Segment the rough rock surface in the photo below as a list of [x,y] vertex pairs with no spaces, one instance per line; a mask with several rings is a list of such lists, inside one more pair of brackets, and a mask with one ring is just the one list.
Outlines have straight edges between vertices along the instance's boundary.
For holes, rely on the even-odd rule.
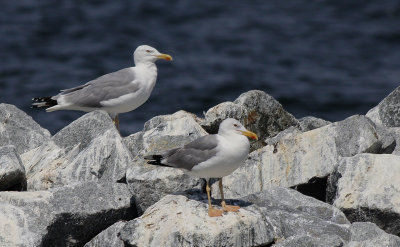
[[310,116],[308,116],[300,119],[299,120],[301,132],[302,130],[303,132],[311,130],[325,126],[332,123],[323,119]]
[[38,246],[41,240],[41,236],[37,234],[30,229],[35,223],[30,214],[26,212],[21,208],[4,202],[0,202],[0,246]]
[[329,204],[320,201],[311,197],[306,196],[292,189],[279,187],[267,190],[241,198],[244,201],[250,202],[259,207],[261,211],[265,216],[268,222],[274,226],[276,239],[284,239],[296,235],[307,235],[315,237],[319,237],[323,234],[340,237],[344,242],[349,240],[348,221],[343,213],[338,209]]
[[378,124],[381,124],[387,127],[400,127],[400,87],[398,87],[385,98],[375,107],[370,110],[366,115],[368,117]]
[[210,133],[217,133],[219,125],[223,120],[230,117],[239,120],[248,129],[256,133],[259,137],[259,141],[251,143],[252,151],[265,145],[263,142],[266,138],[274,136],[283,130],[291,126],[299,126],[298,120],[284,109],[280,103],[271,96],[262,91],[257,90],[253,90],[242,94],[233,102],[224,102],[208,110],[205,114],[205,120],[200,124]]
[[359,115],[355,115],[345,119],[345,120],[331,124],[327,129],[329,128],[333,130],[336,143],[339,155],[344,157],[348,157],[353,156],[360,153],[379,153],[381,149],[386,148],[382,146],[382,141],[375,125],[371,120],[364,116]]
[[138,211],[141,213],[148,207],[156,202],[164,196],[171,193],[194,189],[201,189],[204,184],[204,180],[184,174],[182,171],[172,168],[160,167],[147,164],[143,157],[144,155],[157,154],[169,149],[180,147],[187,143],[207,134],[197,122],[194,115],[183,111],[179,111],[171,115],[158,116],[146,122],[143,131],[125,138],[124,140],[129,149],[135,157],[134,163],[127,168],[126,180],[132,192],[136,197]]
[[272,247],[340,247],[344,246],[349,247],[396,247],[400,246],[400,238],[397,236],[389,234],[385,232],[379,228],[374,224],[369,222],[356,222],[351,224],[349,228],[350,232],[350,241],[346,243],[341,240],[339,236],[333,235],[323,234],[319,236],[299,235],[292,236],[277,243]]
[[102,184],[94,182],[85,182],[44,191],[26,192],[0,192],[0,246],[14,246],[18,245],[27,246],[81,246],[94,237],[105,228],[122,219],[131,220],[135,215],[135,211],[132,207],[132,196],[125,184]]
[[[192,114],[182,111],[169,115],[155,117],[146,123],[143,130],[128,137],[121,138],[108,115],[101,111],[89,113],[71,124],[52,137],[28,116],[13,106],[0,103],[0,189],[21,190],[26,183],[22,176],[25,168],[28,189],[40,191],[18,192],[0,192],[0,246],[156,246],[308,246],[379,246],[400,247],[400,238],[389,233],[400,235],[400,178],[400,106],[400,86],[365,116],[356,115],[335,123],[329,123],[321,119],[309,117],[298,120],[284,110],[276,100],[261,91],[248,91],[233,102],[226,102],[211,108],[202,120]],[[143,155],[160,153],[168,149],[179,147],[207,133],[202,126],[210,133],[216,133],[220,122],[227,117],[235,117],[260,136],[260,140],[252,145],[252,152],[244,165],[223,180],[225,195],[228,203],[242,206],[238,213],[229,212],[218,218],[209,218],[207,212],[207,201],[203,180],[183,174],[180,170],[146,165]],[[219,198],[218,187],[213,183],[213,198]],[[299,192],[330,202],[333,206],[304,195]],[[220,209],[220,199],[213,199],[213,204]],[[279,186],[295,188],[297,191]]]
[[368,222],[356,222],[351,225],[350,229],[351,235],[351,241],[345,247],[360,247],[358,246],[367,247],[396,247],[400,246],[400,238],[397,236],[389,234],[382,230],[378,228],[375,224]]
[[0,191],[7,190],[22,190],[26,188],[26,182],[25,169],[19,156],[16,151],[14,146],[9,145],[7,146],[0,147]]
[[385,231],[393,234],[400,235],[400,157],[395,155],[385,154],[378,155],[376,154],[362,154],[351,157],[342,159],[337,171],[339,177],[336,190],[332,190],[335,199],[333,205],[341,209],[351,221],[370,221],[375,223]]
[[50,138],[50,133],[48,130],[44,129],[38,124],[29,116],[24,112],[19,109],[13,105],[5,104],[1,103],[0,106],[0,146],[11,145],[15,146],[18,154],[21,154],[27,151],[37,147],[47,142]]
[[127,222],[125,221],[118,221],[99,234],[90,241],[84,245],[86,246],[84,247],[125,247],[124,242],[119,238],[120,234],[119,233],[124,226],[125,226]]
[[255,246],[273,242],[273,228],[263,220],[262,214],[255,208],[250,206],[243,209],[238,213],[229,213],[221,217],[212,218],[207,215],[207,205],[205,202],[191,199],[181,195],[168,195],[152,206],[148,208],[142,216],[127,223],[121,232],[121,239],[129,246],[172,246],[176,247],[181,246]]
[[28,185],[28,190],[38,190],[47,189],[53,187],[61,186],[79,181],[111,181],[113,182],[125,180],[126,167],[133,162],[133,157],[125,145],[121,137],[107,113],[100,111],[94,111],[83,116],[70,124],[55,135],[51,139],[48,143],[21,155],[27,173]]
[[157,116],[146,122],[142,131],[124,138],[124,142],[134,156],[142,156],[151,153],[159,153],[172,148],[180,147],[187,143],[207,134],[207,133],[197,122],[197,117],[193,114],[183,111],[179,111],[173,114],[167,115]]
[[[280,186],[290,187],[306,183],[311,179],[315,177],[323,178],[327,176],[335,170],[339,158],[334,137],[326,134],[328,132],[321,128],[302,133],[298,131],[290,131],[276,139],[268,145],[251,153],[244,166],[240,167],[231,174],[223,178],[224,193],[226,198],[238,198],[267,189]],[[219,194],[218,183],[212,185],[212,194],[219,198]]]
[[[326,177],[335,171],[340,156],[352,156],[357,154],[366,152],[371,153],[378,153],[386,149],[394,143],[394,138],[385,131],[377,128],[373,122],[364,116],[355,115],[342,121],[333,123],[326,126],[305,132],[302,132],[296,128],[292,127],[283,131],[276,136],[266,140],[267,146],[252,152],[249,157],[244,166],[240,167],[233,173],[223,178],[224,191],[227,198],[237,198],[270,188],[280,186],[291,187],[301,185],[307,183],[313,179],[320,179]],[[212,187],[214,195],[219,195],[219,190],[216,183]]]
[[317,237],[313,237],[308,235],[298,235],[292,236],[288,238],[278,242],[277,244],[272,245],[272,247],[341,247],[345,246],[343,241],[339,236],[335,235],[332,236],[327,234],[323,234]]
[[[390,133],[386,135],[385,134],[386,140],[387,144],[388,143],[392,142],[391,146],[388,147],[392,147],[386,152],[384,153],[389,153],[397,155],[400,155],[400,127],[393,127],[391,128],[384,129],[385,133]],[[392,139],[394,139],[394,145],[392,140]],[[392,149],[392,152],[389,151],[391,151]]]
[[[286,238],[293,234],[302,233],[317,237],[322,233],[331,234],[344,241],[349,241],[348,222],[343,213],[328,204],[323,203],[317,200],[303,195],[293,190],[284,188],[277,188],[270,191],[264,191],[239,200],[229,202],[243,206],[237,213],[229,212],[220,217],[212,218],[207,215],[207,201],[204,194],[168,195],[152,206],[148,208],[142,216],[128,222],[120,233],[121,239],[129,246],[261,246],[271,244],[277,239]],[[289,213],[293,217],[288,217]]]

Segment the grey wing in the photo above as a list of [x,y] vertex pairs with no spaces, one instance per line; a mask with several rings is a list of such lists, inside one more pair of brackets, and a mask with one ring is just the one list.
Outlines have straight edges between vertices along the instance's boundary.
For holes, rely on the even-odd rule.
[[102,107],[101,102],[120,97],[120,96],[138,91],[140,88],[138,83],[132,83],[132,81],[135,81],[135,75],[131,68],[127,68],[108,74],[104,75],[83,85],[73,88],[64,90],[53,99],[56,99],[63,95],[66,102],[85,107]]
[[208,135],[199,138],[179,149],[175,149],[165,152],[162,157],[167,157],[161,162],[170,166],[178,168],[182,168],[190,171],[194,166],[207,160],[211,158],[216,155],[218,147],[218,140],[216,135]]

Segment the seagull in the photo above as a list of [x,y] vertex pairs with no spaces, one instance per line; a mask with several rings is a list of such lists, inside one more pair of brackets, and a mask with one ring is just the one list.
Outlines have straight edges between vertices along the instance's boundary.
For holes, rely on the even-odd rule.
[[[180,148],[172,149],[164,152],[160,155],[149,155],[144,157],[148,164],[177,168],[182,170],[187,174],[206,179],[206,189],[209,209],[208,214],[211,217],[222,216],[223,211],[231,211],[235,212],[239,210],[240,206],[227,205],[224,199],[222,183],[222,177],[230,174],[244,163],[249,153],[250,144],[248,138],[258,140],[257,135],[250,131],[246,130],[240,122],[229,117],[220,123],[218,134],[209,135],[203,136],[187,144]],[[211,203],[209,180],[212,178],[219,178],[219,188],[222,200],[221,204],[222,210],[214,208]]]
[[163,59],[169,61],[173,60],[170,55],[161,53],[151,46],[146,45],[142,45],[137,47],[133,55],[134,59],[135,67],[130,67],[111,73],[104,75],[77,87],[61,90],[61,93],[54,96],[32,98],[37,103],[33,103],[31,108],[39,108],[44,107],[49,112],[60,110],[75,110],[87,112],[93,111],[99,109],[106,111],[112,119],[117,129],[119,130],[119,125],[118,114],[128,112],[134,110],[147,101],[155,85],[157,76],[157,69],[155,62],[159,59]]

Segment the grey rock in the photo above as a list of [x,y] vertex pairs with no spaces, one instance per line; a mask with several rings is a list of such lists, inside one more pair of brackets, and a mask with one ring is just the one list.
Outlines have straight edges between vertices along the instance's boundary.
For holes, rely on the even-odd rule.
[[351,241],[345,247],[360,247],[358,246],[367,247],[377,247],[375,246],[384,247],[396,247],[400,246],[400,238],[397,236],[389,234],[379,228],[375,224],[368,222],[356,222],[351,225],[350,229],[351,235]]
[[169,149],[180,147],[187,143],[207,134],[196,121],[196,117],[192,114],[183,111],[179,111],[171,115],[158,116],[146,122],[143,131],[125,138],[124,141],[127,146],[135,156],[134,162],[127,168],[126,180],[133,194],[135,194],[138,211],[141,213],[148,207],[156,202],[164,196],[171,193],[194,189],[200,189],[205,185],[202,179],[190,176],[177,169],[171,168],[148,165],[143,158],[144,155],[157,154]]
[[[306,132],[301,132],[297,130],[289,131],[279,135],[271,141],[267,141],[268,145],[251,153],[245,164],[229,175],[223,178],[224,193],[226,198],[238,198],[264,190],[280,186],[287,187],[291,187],[306,183],[313,178],[322,178],[327,176],[334,171],[338,163],[339,156],[336,146],[334,135],[329,133],[326,126]],[[212,185],[212,193],[219,199],[219,190],[216,183]]]
[[274,136],[283,130],[291,126],[299,126],[298,120],[284,109],[280,103],[271,96],[262,91],[257,90],[253,90],[242,94],[233,102],[224,102],[208,110],[205,114],[205,119],[201,124],[206,131],[210,133],[217,133],[220,122],[227,118],[234,118],[241,122],[248,129],[256,133],[259,137],[259,141],[251,143],[251,151],[266,145],[263,142],[266,138]]
[[48,143],[21,155],[27,174],[28,182],[28,190],[41,190],[61,186],[79,181],[109,181],[113,182],[125,180],[126,171],[126,167],[133,162],[133,158],[128,148],[124,145],[123,140],[116,129],[108,114],[102,111],[94,111],[83,116],[70,124],[55,135],[51,139]]
[[376,223],[379,227],[389,233],[400,235],[400,164],[400,157],[395,155],[385,154],[360,154],[353,157],[343,158],[340,162],[337,172],[339,177],[336,188],[333,195],[334,201],[333,205],[341,209],[352,222],[359,221],[368,221]]
[[383,124],[380,118],[379,113],[380,110],[378,106],[375,106],[375,107],[371,109],[367,112],[366,116],[372,120],[375,124],[383,125]]
[[[391,153],[396,155],[400,155],[400,127],[394,127],[392,128],[386,128],[385,131],[386,133],[389,132],[389,135],[382,136],[387,140],[386,143],[391,143],[392,141],[392,137],[394,140],[394,145],[393,144],[390,144],[394,146],[393,148],[393,151]],[[390,150],[389,151],[388,153],[390,153]],[[390,147],[389,144],[388,146]]]
[[259,207],[268,222],[274,226],[276,239],[285,239],[292,236],[299,235],[308,235],[314,237],[319,237],[324,234],[340,237],[344,242],[349,241],[350,235],[348,228],[349,222],[341,211],[329,204],[320,201],[311,197],[306,196],[292,189],[282,188],[278,187],[270,190],[266,190],[240,199],[249,202]]
[[400,148],[398,144],[400,144],[400,128],[388,128],[377,124],[375,127],[378,138],[381,142],[380,147],[375,153],[382,154],[387,154],[396,153],[394,152],[397,148],[398,151]]
[[340,247],[344,246],[345,243],[343,241],[339,236],[335,235],[322,234],[321,236],[315,237],[310,236],[306,235],[298,235],[292,236],[288,238],[278,242],[275,244],[271,246],[275,247]]
[[379,137],[377,131],[375,124],[371,120],[364,116],[359,115],[355,115],[348,118],[342,121],[333,123],[328,127],[333,128],[336,133],[334,134],[337,147],[340,156],[347,157],[353,156],[360,153],[378,153],[382,148],[382,142]]
[[0,228],[6,231],[0,231],[0,246],[4,246],[7,244],[14,244],[22,246],[81,246],[94,237],[104,229],[116,222],[122,219],[129,220],[135,216],[135,211],[132,207],[132,196],[125,184],[101,184],[93,182],[85,182],[44,191],[26,192],[0,192]]
[[161,167],[153,168],[146,164],[144,160],[142,163],[136,163],[127,170],[127,182],[132,193],[135,194],[137,211],[141,214],[150,206],[161,199],[165,195],[183,191],[188,191],[196,189],[200,189],[204,187],[204,181],[201,179],[193,177],[183,173],[182,171],[171,168]]
[[366,115],[368,117],[378,124],[381,124],[387,127],[400,127],[400,87],[398,87],[385,98],[375,107],[370,110]]
[[25,169],[19,156],[16,151],[14,146],[9,145],[7,146],[0,147],[0,191],[7,190],[22,190],[26,188],[26,182]]
[[181,195],[167,195],[158,202],[147,209],[142,216],[133,220],[129,221],[121,231],[121,239],[125,242],[126,246],[162,246],[166,247],[193,246],[238,246],[260,246],[273,242],[273,227],[265,221],[262,215],[256,207],[250,206],[243,208],[237,213],[230,212],[221,217],[208,217],[208,208],[205,197],[191,198]]
[[303,132],[311,130],[325,126],[331,123],[330,121],[327,121],[323,119],[314,117],[312,116],[308,116],[300,119],[299,120],[301,132],[302,130]]
[[90,241],[83,246],[88,247],[123,247],[125,246],[123,242],[119,237],[119,233],[124,226],[126,225],[126,221],[118,221],[99,234]]
[[[224,191],[227,198],[237,198],[260,191],[278,186],[291,187],[309,183],[310,180],[324,178],[333,173],[338,165],[339,157],[346,156],[353,156],[359,153],[381,153],[394,148],[394,140],[392,136],[388,131],[378,127],[367,117],[356,115],[348,118],[342,121],[333,123],[307,132],[302,132],[294,127],[288,128],[277,135],[264,141],[267,145],[260,149],[251,152],[248,159],[244,165],[223,179]],[[213,184],[212,190],[215,195],[219,196],[219,190],[217,184]]]
[[275,145],[275,144],[283,139],[297,135],[301,134],[302,132],[303,131],[298,128],[293,126],[290,127],[280,132],[276,135],[274,137],[268,138],[264,142],[268,145]]
[[373,122],[365,116],[361,115],[355,115],[338,122],[335,122],[320,128],[328,138],[334,138],[338,153],[341,157],[349,157],[361,153],[381,153],[391,145],[393,145],[394,139],[391,137],[389,132]]
[[41,236],[33,232],[29,228],[29,226],[33,226],[35,223],[35,219],[33,219],[29,213],[25,212],[22,208],[14,206],[4,202],[0,202],[0,246],[38,246]]
[[[293,190],[284,188],[276,188],[269,191],[263,191],[238,200],[230,200],[228,203],[242,206],[238,212],[229,212],[220,217],[208,217],[207,197],[203,194],[168,195],[155,204],[148,208],[142,216],[128,222],[120,232],[120,237],[127,246],[230,246],[267,246],[280,239],[286,239],[292,236],[301,235],[306,235],[316,239],[326,236],[330,243],[348,242],[350,238],[349,223],[341,211],[328,204],[324,203]],[[220,202],[213,201],[215,205]]]
[[27,151],[37,147],[43,144],[48,142],[51,136],[49,132],[38,124],[29,116],[24,112],[19,109],[13,105],[5,104],[1,103],[0,106],[0,146],[10,145],[14,145],[19,155]]
[[165,151],[165,150],[182,146],[187,143],[207,134],[207,133],[197,122],[197,117],[193,114],[183,111],[179,111],[173,114],[167,115],[157,116],[146,122],[142,131],[124,138],[124,143],[132,153],[135,156],[142,156],[151,153],[157,153]]
[[123,138],[123,141],[125,145],[131,153],[133,157],[135,157],[139,155],[143,156],[143,151],[145,150],[144,145],[144,141],[143,136],[145,132],[146,131],[141,131],[136,133],[135,133]]
[[263,191],[241,198],[240,200],[253,203],[254,204],[261,207],[266,207],[272,211],[280,210],[285,211],[290,211],[294,213],[307,215],[338,224],[348,224],[350,223],[342,212],[337,208],[329,204],[308,196],[306,196],[293,189],[281,187],[278,187]]

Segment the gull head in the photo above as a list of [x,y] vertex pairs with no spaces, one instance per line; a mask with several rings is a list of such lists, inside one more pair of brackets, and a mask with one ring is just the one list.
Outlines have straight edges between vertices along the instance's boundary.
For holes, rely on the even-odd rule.
[[146,63],[150,62],[153,63],[159,59],[163,59],[169,61],[173,60],[172,59],[171,55],[161,53],[156,49],[150,46],[146,45],[142,45],[137,47],[134,53],[134,61],[136,65],[142,63]]
[[246,129],[240,122],[235,119],[232,118],[228,118],[223,121],[220,123],[218,134],[222,135],[226,135],[237,134],[246,136],[250,138],[251,139],[258,140],[258,138],[256,134]]

